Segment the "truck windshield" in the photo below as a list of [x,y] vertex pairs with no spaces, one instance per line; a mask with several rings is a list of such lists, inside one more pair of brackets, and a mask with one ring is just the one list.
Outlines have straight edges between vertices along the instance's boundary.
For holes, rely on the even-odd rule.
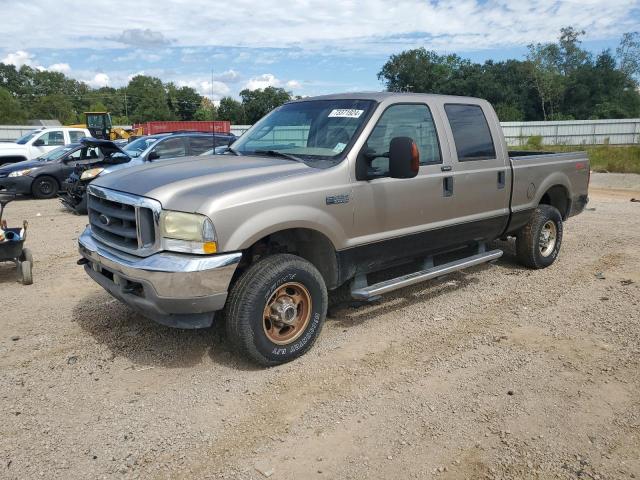
[[259,155],[281,153],[297,158],[312,166],[327,167],[339,162],[343,157],[361,129],[374,106],[376,102],[369,100],[340,99],[342,100],[317,100],[288,103],[276,109],[259,121],[232,145],[233,150],[240,154],[249,155]]
[[18,139],[16,141],[17,144],[25,144],[35,136],[40,131],[36,130],[35,130],[24,135]]

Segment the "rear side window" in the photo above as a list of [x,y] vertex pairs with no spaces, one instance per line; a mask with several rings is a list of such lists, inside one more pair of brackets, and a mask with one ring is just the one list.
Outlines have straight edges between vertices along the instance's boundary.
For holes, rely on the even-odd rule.
[[157,144],[153,150],[159,155],[159,158],[168,158],[181,157],[186,155],[185,145],[182,138],[169,138]]
[[496,159],[495,149],[487,121],[481,107],[477,105],[448,104],[444,107],[451,127],[457,151],[458,161],[471,161],[492,159]]
[[70,138],[70,142],[73,143],[79,143],[80,139],[86,136],[84,132],[85,131],[71,130],[73,131],[69,131]]
[[190,137],[189,139],[191,147],[191,155],[199,155],[205,152],[214,148],[213,141],[214,141],[213,137]]

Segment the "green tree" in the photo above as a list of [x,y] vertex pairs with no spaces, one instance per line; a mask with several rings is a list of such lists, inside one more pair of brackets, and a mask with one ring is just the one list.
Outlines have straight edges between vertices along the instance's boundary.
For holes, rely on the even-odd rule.
[[0,124],[23,124],[27,119],[19,100],[14,97],[9,91],[4,88],[0,87]]
[[559,70],[558,66],[561,62],[559,49],[557,45],[549,44],[531,44],[527,46],[529,51],[527,58],[530,64],[530,76],[535,89],[539,98],[543,120],[547,120],[557,112],[564,92],[564,79]]
[[132,122],[138,123],[156,120],[168,120],[172,119],[172,113],[169,108],[167,101],[167,95],[163,84],[160,79],[149,76],[139,75],[131,79],[127,87],[129,106],[129,117]]
[[75,110],[71,101],[65,95],[58,93],[40,96],[35,99],[32,105],[31,114],[32,118],[45,119],[54,119],[58,120],[63,124],[75,124],[80,120],[79,116]]
[[193,120],[196,112],[201,106],[203,97],[193,88],[186,86],[179,88],[175,88],[171,82],[168,86],[168,95],[172,111],[179,120]]
[[604,51],[597,57],[595,64],[581,67],[568,79],[569,83],[565,94],[563,111],[572,117],[586,119],[627,118],[637,116],[640,111],[640,96],[635,88],[635,82],[623,71],[616,67],[616,61],[610,51]]
[[230,97],[224,97],[220,100],[220,104],[218,108],[218,115],[221,120],[226,120],[236,125],[242,125],[246,123],[246,119],[243,104],[240,102]]
[[218,117],[217,110],[214,104],[210,99],[206,97],[202,97],[200,104],[193,116],[193,120],[203,121],[207,121],[216,120]]
[[427,51],[424,47],[406,51],[396,55],[392,55],[378,74],[378,79],[384,82],[387,90],[398,92],[417,92],[448,93],[457,89],[451,81],[461,82],[462,77],[459,73],[463,66],[471,66],[470,61],[461,58],[454,54],[450,55],[439,55],[435,52]]
[[637,83],[640,76],[640,32],[628,32],[624,33],[620,43],[616,50],[616,58],[618,62],[619,68],[624,74],[631,78],[635,79],[636,83]]
[[246,121],[251,124],[256,122],[265,115],[275,108],[291,100],[291,94],[283,89],[274,87],[265,87],[267,88],[252,90],[246,89],[241,91],[240,94],[246,117]]

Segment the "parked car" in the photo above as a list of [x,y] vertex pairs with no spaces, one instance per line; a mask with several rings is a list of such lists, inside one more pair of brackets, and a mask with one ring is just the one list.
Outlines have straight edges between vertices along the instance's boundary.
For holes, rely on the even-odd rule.
[[174,133],[160,134],[141,137],[128,144],[123,150],[127,155],[131,157],[131,161],[114,165],[105,166],[103,170],[96,172],[95,177],[107,174],[117,170],[142,165],[147,162],[181,157],[198,155],[212,148],[212,143],[218,146],[227,145],[236,138],[230,134],[218,134],[214,135],[196,132],[176,132]]
[[[89,225],[79,239],[79,248],[86,273],[117,298],[160,323],[183,328],[208,327],[223,309],[227,333],[235,348],[262,366],[287,362],[308,351],[320,333],[327,312],[327,291],[342,288],[352,297],[366,302],[396,289],[499,258],[503,252],[488,245],[494,239],[515,237],[518,261],[533,269],[548,267],[557,259],[563,236],[563,222],[583,210],[588,200],[589,162],[584,152],[528,155],[508,151],[497,117],[489,102],[475,98],[419,94],[377,93],[348,94],[303,99],[285,104],[261,119],[214,162],[205,157],[174,160],[113,173],[89,185]],[[402,264],[409,273],[389,278],[389,267]],[[369,273],[388,277],[372,285]]]
[[86,188],[90,181],[101,174],[105,168],[130,162],[132,157],[114,141],[91,138],[82,139],[83,144],[88,147],[95,149],[101,152],[100,159],[94,162],[77,164],[70,175],[62,184],[59,195],[62,205],[77,214],[87,214],[86,207],[87,203]]
[[21,137],[13,143],[0,143],[0,165],[8,163],[14,163],[37,158],[61,146],[79,142],[81,138],[90,136],[88,129],[63,127],[50,127],[37,129]]
[[[210,134],[177,132],[173,134],[162,134],[140,137],[123,147],[120,154],[107,158],[103,161],[95,163],[90,166],[79,165],[63,186],[61,200],[64,205],[75,213],[80,214],[87,214],[87,203],[86,190],[89,183],[96,178],[118,170],[141,165],[147,162],[163,160],[191,155],[201,155],[215,140],[218,149],[225,149],[229,142],[233,142],[236,136],[216,133],[215,138]],[[110,148],[114,150],[118,148],[114,142],[100,140],[93,143],[104,145],[110,144]]]
[[84,141],[88,139],[82,139],[80,143],[74,143],[57,148],[36,159],[9,164],[0,167],[0,190],[4,189],[19,194],[29,194],[39,199],[51,198],[55,197],[66,178],[79,166],[87,166],[103,160],[105,156],[111,155],[109,151],[102,148],[98,148]]

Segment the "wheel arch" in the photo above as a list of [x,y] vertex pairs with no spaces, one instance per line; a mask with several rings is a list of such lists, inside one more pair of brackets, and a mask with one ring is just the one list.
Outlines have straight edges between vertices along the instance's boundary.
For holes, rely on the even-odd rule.
[[278,229],[264,234],[242,249],[243,253],[243,263],[247,266],[253,263],[262,257],[276,253],[290,253],[298,256],[308,261],[317,268],[323,278],[328,289],[332,289],[338,287],[339,269],[335,246],[328,236],[316,229],[304,227]]
[[567,220],[571,206],[571,197],[568,188],[562,184],[556,184],[547,188],[540,198],[538,204],[546,204],[555,207],[560,213],[563,220]]

